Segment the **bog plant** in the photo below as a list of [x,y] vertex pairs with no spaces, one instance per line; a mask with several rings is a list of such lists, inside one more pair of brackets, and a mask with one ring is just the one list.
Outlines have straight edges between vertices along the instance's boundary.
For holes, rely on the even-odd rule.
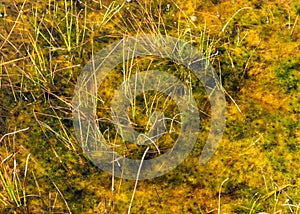
[[[295,2],[250,1],[246,2],[230,1],[161,1],[157,0],[131,1],[42,0],[38,2],[22,0],[9,1],[5,0],[0,3],[0,189],[0,213],[62,212],[67,213],[122,213],[126,212],[165,213],[260,213],[299,213],[300,196],[299,187],[299,145],[300,140],[299,125],[299,39],[299,5]],[[99,129],[112,147],[121,154],[131,158],[141,158],[146,150],[142,147],[130,144],[123,139],[109,119],[113,116],[109,108],[112,96],[125,79],[147,70],[163,70],[183,81],[196,100],[201,118],[201,131],[194,149],[188,158],[173,171],[159,178],[137,182],[114,177],[96,168],[84,155],[75,137],[72,122],[72,98],[75,85],[82,68],[103,47],[124,37],[144,34],[161,34],[176,37],[196,47],[213,66],[218,74],[227,99],[227,128],[221,144],[213,158],[205,166],[199,166],[197,161],[210,127],[210,108],[208,97],[195,76],[184,66],[153,56],[125,61],[113,70],[113,75],[103,81],[103,87],[98,90],[97,113]],[[132,101],[129,111],[133,127],[141,133],[149,133],[155,122],[155,111],[165,111],[165,116],[168,120],[167,132],[145,158],[155,157],[171,149],[180,129],[180,118],[175,103],[163,94],[152,91],[138,96]]]

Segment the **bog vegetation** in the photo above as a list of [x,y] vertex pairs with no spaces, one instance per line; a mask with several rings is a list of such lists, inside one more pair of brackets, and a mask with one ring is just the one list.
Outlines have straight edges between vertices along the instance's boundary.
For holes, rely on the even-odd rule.
[[[115,0],[42,0],[36,1],[18,0],[0,2],[0,196],[0,213],[128,213],[180,213],[299,213],[300,207],[300,144],[300,100],[299,96],[300,66],[300,28],[299,24],[300,2],[282,0],[266,1],[256,0],[246,1],[224,0],[164,0]],[[97,107],[97,117],[102,118],[111,118],[109,106],[111,97],[126,76],[149,69],[164,70],[182,80],[191,89],[196,100],[201,118],[201,130],[195,147],[187,159],[173,171],[163,176],[148,180],[137,182],[114,177],[99,169],[85,157],[75,135],[72,123],[72,97],[77,78],[85,64],[103,47],[126,36],[142,35],[145,34],[162,34],[179,38],[195,46],[213,66],[218,74],[227,100],[227,125],[222,141],[215,155],[203,166],[198,165],[198,160],[210,127],[210,107],[205,92],[196,77],[181,65],[154,57],[138,58],[117,67],[104,82],[98,93],[101,100]],[[130,114],[136,130],[142,133],[148,130],[151,125],[150,112],[157,109],[164,110],[167,117],[174,118],[178,112],[174,102],[166,96],[151,91],[136,98]],[[124,144],[108,120],[99,122],[99,127],[106,139],[119,144],[118,151],[130,158],[140,158],[143,153],[143,147]],[[166,127],[175,131],[161,139],[158,145],[162,153],[172,148],[180,123]],[[149,158],[157,156],[157,148],[153,148],[149,154]]]

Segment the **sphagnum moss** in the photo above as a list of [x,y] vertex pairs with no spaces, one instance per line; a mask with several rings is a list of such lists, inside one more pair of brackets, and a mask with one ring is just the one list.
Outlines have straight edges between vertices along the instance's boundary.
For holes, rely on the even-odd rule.
[[[243,3],[235,1],[172,1],[163,2],[154,0],[140,1],[76,1],[54,0],[34,2],[20,0],[12,2],[2,0],[0,8],[0,84],[1,166],[0,197],[1,213],[38,213],[42,212],[85,213],[127,213],[129,206],[132,213],[256,213],[260,212],[275,213],[298,213],[300,200],[298,164],[299,148],[299,99],[298,72],[299,47],[298,3],[279,1],[275,2],[253,1]],[[227,129],[222,142],[213,158],[204,166],[197,166],[197,158],[203,147],[210,125],[210,107],[200,84],[186,69],[160,59],[137,59],[116,68],[115,79],[122,78],[124,71],[128,75],[148,69],[163,69],[180,78],[192,88],[201,112],[201,132],[195,147],[190,156],[176,169],[161,177],[138,182],[132,198],[135,182],[113,177],[95,167],[83,154],[75,137],[72,125],[71,110],[72,93],[78,76],[85,63],[104,46],[127,35],[158,33],[178,37],[198,47],[213,64],[228,95]],[[150,93],[135,103],[136,127],[145,130],[149,121],[150,109],[167,108],[173,104],[167,100],[155,100],[156,94]],[[132,157],[140,157],[144,150],[132,149],[118,138],[108,120],[99,123],[100,129],[116,148]],[[99,100],[107,102],[117,88],[118,82],[107,78],[104,89],[99,89]],[[177,136],[175,131],[173,136],[166,136],[159,146],[163,150],[167,150]],[[108,106],[100,102],[98,117],[110,119]],[[142,103],[147,103],[148,114],[143,108]],[[151,157],[158,155],[154,149]],[[145,113],[141,119],[137,116]]]

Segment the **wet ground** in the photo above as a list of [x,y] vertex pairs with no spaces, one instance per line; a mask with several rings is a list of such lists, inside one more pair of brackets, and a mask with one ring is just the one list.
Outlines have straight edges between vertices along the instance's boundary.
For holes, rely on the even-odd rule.
[[[219,213],[256,213],[260,212],[275,213],[299,213],[300,203],[299,145],[300,139],[299,121],[300,101],[299,95],[300,47],[299,43],[300,31],[298,18],[300,14],[300,4],[296,1],[250,1],[241,3],[236,1],[123,1],[79,0],[75,1],[51,0],[34,2],[14,0],[0,2],[0,152],[0,208],[2,213],[126,213],[130,209],[131,213]],[[105,138],[120,154],[133,159],[140,159],[146,150],[144,146],[132,145],[121,137],[110,120],[112,116],[110,110],[111,98],[124,79],[146,70],[156,69],[163,70],[175,76],[187,85],[196,100],[201,120],[200,134],[192,152],[176,169],[160,177],[138,182],[134,192],[135,181],[116,178],[98,168],[85,155],[75,135],[72,113],[72,102],[76,82],[84,66],[102,48],[126,36],[160,34],[179,38],[198,48],[200,53],[211,63],[219,77],[226,97],[227,106],[225,131],[221,142],[212,158],[203,167],[197,163],[210,129],[211,110],[207,95],[196,76],[183,66],[159,57],[138,58],[116,67],[108,77],[104,78],[102,86],[98,91],[97,113],[99,128]],[[129,110],[133,127],[139,133],[150,132],[154,122],[150,118],[154,110],[164,111],[166,118],[174,118],[178,111],[176,103],[163,94],[150,91],[136,98],[133,106]],[[180,118],[177,124],[168,123],[165,128],[170,132],[158,141],[158,150],[153,144],[146,158],[158,157],[171,149],[180,131]]]

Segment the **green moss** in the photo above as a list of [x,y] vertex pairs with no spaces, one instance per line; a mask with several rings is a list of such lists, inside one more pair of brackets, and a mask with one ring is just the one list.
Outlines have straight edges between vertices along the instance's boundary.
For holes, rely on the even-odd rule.
[[[72,121],[71,103],[75,85],[82,68],[97,51],[124,36],[148,33],[160,33],[178,37],[201,49],[205,56],[209,57],[221,79],[223,88],[230,97],[226,97],[228,105],[226,131],[216,153],[206,165],[198,166],[198,160],[210,129],[210,106],[207,95],[196,76],[183,66],[164,59],[149,57],[135,59],[130,71],[134,74],[146,70],[163,70],[183,81],[193,92],[201,117],[201,127],[195,147],[187,159],[174,170],[158,178],[138,182],[131,213],[201,213],[216,212],[220,201],[221,213],[291,212],[295,213],[300,201],[299,187],[293,186],[300,182],[299,163],[299,109],[300,104],[299,93],[299,26],[292,27],[299,15],[299,4],[295,2],[254,1],[242,2],[228,0],[222,1],[176,1],[176,5],[171,1],[133,1],[129,4],[122,1],[74,1],[71,9],[71,1],[52,1],[26,2],[18,21],[15,7],[21,8],[23,1],[16,1],[16,6],[12,7],[5,1],[5,7],[0,6],[0,16],[5,11],[9,15],[0,18],[2,37],[9,39],[1,44],[0,71],[0,138],[2,138],[0,152],[1,172],[7,172],[7,178],[13,179],[15,166],[19,177],[18,188],[26,193],[18,206],[10,197],[0,181],[0,213],[28,213],[53,212],[94,213],[126,213],[129,207],[135,182],[113,177],[95,166],[85,157],[75,136]],[[148,92],[136,98],[136,107],[128,110],[136,114],[130,118],[136,124],[134,128],[141,133],[149,130],[149,113],[145,107],[145,99],[153,101],[156,110],[165,110],[165,116],[171,118],[179,112],[177,106],[165,96],[154,92]],[[121,64],[106,78],[98,92],[100,101],[97,107],[97,117],[110,119],[111,98],[123,80],[123,68]],[[131,145],[118,136],[113,124],[109,120],[99,123],[99,129],[109,141],[118,144],[118,152],[131,158],[140,158],[146,150],[144,146]],[[160,139],[158,144],[162,153],[167,152],[176,140],[180,127],[179,122],[175,131]],[[146,159],[160,156],[154,146]],[[252,9],[243,10],[233,16],[237,9],[251,7]],[[26,159],[29,153],[28,168],[25,174]],[[112,13],[104,19],[108,7]],[[27,127],[26,131],[13,133]],[[288,202],[291,206],[282,206]],[[285,187],[279,190],[274,187]]]
[[290,58],[292,59],[285,60],[281,62],[280,63],[280,67],[276,70],[276,74],[277,78],[276,81],[279,87],[286,93],[294,92],[299,90],[299,79],[300,81],[299,75],[299,71],[300,65],[299,60],[295,58]]

